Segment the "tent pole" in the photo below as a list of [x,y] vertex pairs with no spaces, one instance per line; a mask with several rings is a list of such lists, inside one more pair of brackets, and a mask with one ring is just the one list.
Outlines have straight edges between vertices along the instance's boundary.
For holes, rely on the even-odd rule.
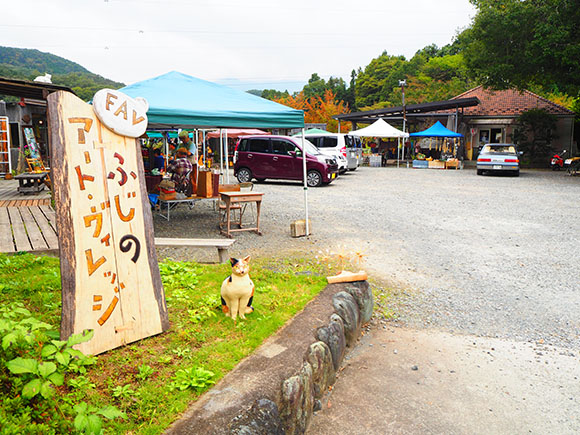
[[224,174],[223,173],[223,132],[221,128],[220,129],[220,175]]
[[195,179],[197,184],[199,177],[199,130],[195,129],[196,149],[195,157],[196,177]]
[[202,132],[202,136],[203,144],[202,142],[203,148],[203,160],[204,166],[207,166],[206,153],[206,142],[205,133],[205,129],[203,129]]
[[306,236],[310,236],[309,221],[308,198],[307,172],[305,141],[305,129],[303,126],[302,131],[302,149],[303,171],[304,192],[305,214],[305,224]]
[[164,134],[162,135],[163,139],[165,152],[165,172],[167,172],[168,162],[169,157],[168,154],[168,143],[167,139],[166,134]]
[[226,129],[224,135],[225,133],[225,142],[224,140],[225,146],[225,156],[226,176],[227,184],[231,183],[230,182],[229,160],[229,156],[228,135],[228,130]]
[[400,137],[398,138],[397,155],[397,168],[401,167],[400,166]]

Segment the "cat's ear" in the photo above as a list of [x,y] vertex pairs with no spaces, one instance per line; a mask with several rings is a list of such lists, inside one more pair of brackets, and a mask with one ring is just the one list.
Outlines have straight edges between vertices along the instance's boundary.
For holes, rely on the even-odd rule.
[[251,256],[249,255],[244,258],[243,259],[244,262],[249,263]]
[[234,267],[239,261],[238,259],[231,257],[230,260],[231,266]]

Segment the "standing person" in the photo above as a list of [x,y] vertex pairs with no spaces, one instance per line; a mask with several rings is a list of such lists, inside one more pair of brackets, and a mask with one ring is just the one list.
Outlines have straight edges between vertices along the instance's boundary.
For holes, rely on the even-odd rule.
[[179,134],[179,138],[183,146],[183,147],[187,149],[189,153],[190,161],[195,164],[196,163],[197,147],[193,140],[189,137],[189,132],[185,130],[182,130]]

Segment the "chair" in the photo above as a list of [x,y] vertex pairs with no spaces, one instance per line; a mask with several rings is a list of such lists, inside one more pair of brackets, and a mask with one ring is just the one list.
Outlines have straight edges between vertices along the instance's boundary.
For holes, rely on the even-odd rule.
[[45,168],[43,161],[39,158],[25,158],[30,172],[47,172],[47,175],[43,183],[51,190],[51,180],[49,175],[50,171],[49,169]]
[[[240,191],[252,191],[254,186],[255,185],[251,182],[243,182],[239,184],[240,186]],[[242,217],[245,212],[247,207],[252,204],[245,203],[247,204],[243,204],[241,211],[241,216],[242,214]],[[241,221],[241,217],[240,215],[240,219]],[[250,209],[253,210],[253,208]]]
[[[227,208],[225,202],[220,199],[216,202],[220,218],[220,223],[219,221],[220,228],[224,226],[227,220],[226,212]],[[220,184],[219,187],[218,192],[240,192],[241,188],[240,184]],[[232,213],[239,212],[239,217],[238,222],[241,227],[241,207],[238,203],[231,206],[230,211]]]

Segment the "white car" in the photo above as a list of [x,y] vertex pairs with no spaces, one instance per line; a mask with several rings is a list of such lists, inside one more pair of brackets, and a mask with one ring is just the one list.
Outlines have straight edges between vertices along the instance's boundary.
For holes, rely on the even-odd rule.
[[310,141],[323,153],[331,152],[331,150],[340,154],[347,160],[347,169],[351,171],[356,170],[361,163],[362,159],[362,143],[359,137],[341,133],[311,133],[304,136]]
[[[312,142],[314,146],[318,149],[320,153],[333,157],[337,161],[338,165],[338,170],[339,174],[344,174],[349,168],[349,164],[347,159],[345,155],[341,152],[339,147],[335,146],[329,147],[325,147],[323,141],[317,140],[316,136],[305,135],[306,140]],[[302,137],[300,133],[293,136],[297,138]],[[324,146],[318,146],[319,144]],[[336,142],[336,139],[333,141]]]

